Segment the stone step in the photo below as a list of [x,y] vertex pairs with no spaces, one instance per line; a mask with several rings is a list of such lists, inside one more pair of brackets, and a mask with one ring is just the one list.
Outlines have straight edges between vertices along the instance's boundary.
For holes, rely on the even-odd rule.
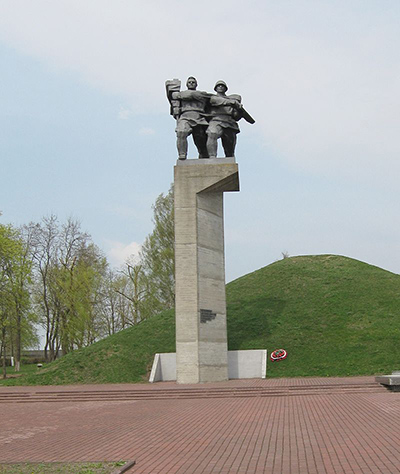
[[138,397],[142,398],[157,397],[179,397],[192,396],[190,397],[215,395],[224,396],[255,396],[284,393],[308,393],[319,392],[324,393],[328,391],[370,391],[371,389],[380,390],[379,384],[368,386],[316,387],[312,388],[308,387],[285,387],[279,388],[235,390],[236,389],[226,390],[212,389],[196,390],[170,390],[166,391],[160,390],[149,391],[145,390],[134,391],[94,392],[81,391],[71,392],[35,392],[29,393],[13,392],[4,394],[0,394],[0,399],[12,397],[24,399],[33,397],[48,398],[58,398],[62,399],[74,397],[91,398],[94,396],[98,398],[115,398]]
[[52,391],[24,392],[26,393],[16,392],[0,393],[0,403],[64,402],[101,401],[157,400],[180,399],[229,398],[272,397],[331,394],[360,393],[382,393],[386,390],[378,383],[366,383],[362,384],[339,384],[291,386],[269,387],[189,388],[155,389],[100,391],[70,391],[64,392]]

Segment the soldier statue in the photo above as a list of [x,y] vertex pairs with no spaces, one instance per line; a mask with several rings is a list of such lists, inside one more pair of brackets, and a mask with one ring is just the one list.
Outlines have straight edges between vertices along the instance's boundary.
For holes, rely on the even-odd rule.
[[176,131],[177,137],[178,158],[184,161],[187,157],[188,145],[187,138],[191,133],[194,141],[199,153],[199,158],[208,158],[206,129],[208,125],[206,118],[206,107],[211,94],[197,90],[197,80],[193,77],[189,77],[186,82],[187,90],[180,92],[180,80],[166,81],[167,94],[171,104],[171,113],[177,121]]
[[187,156],[188,145],[187,138],[191,133],[199,154],[199,158],[217,158],[218,139],[221,139],[226,157],[234,157],[236,142],[236,137],[240,130],[237,122],[242,118],[251,123],[256,122],[241,105],[241,95],[226,95],[228,87],[224,81],[218,81],[214,88],[216,95],[201,91],[197,91],[197,80],[193,77],[189,77],[186,84],[188,90],[180,92],[181,82],[177,79],[166,81],[167,96],[171,105],[171,114],[177,121],[176,129],[178,156],[180,160],[185,160]]

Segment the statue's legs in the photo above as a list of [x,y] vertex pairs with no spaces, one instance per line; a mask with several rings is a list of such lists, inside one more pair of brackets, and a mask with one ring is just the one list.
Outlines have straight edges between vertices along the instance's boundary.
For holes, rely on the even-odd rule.
[[215,121],[211,121],[208,127],[206,132],[207,136],[207,147],[208,153],[210,158],[216,158],[217,156],[218,145],[217,140],[223,135],[223,130],[221,126]]
[[187,158],[188,146],[187,138],[189,134],[188,132],[178,131],[177,134],[177,143],[178,157],[180,160],[184,160]]
[[209,133],[207,132],[208,137],[207,140],[207,147],[208,153],[210,158],[216,158],[218,145],[217,141],[219,137],[217,133]]
[[178,156],[180,160],[184,160],[187,158],[188,148],[188,143],[187,138],[192,132],[192,128],[190,124],[187,120],[183,119],[178,119],[177,124],[176,130],[177,138],[177,144]]
[[207,147],[208,153],[210,158],[217,158],[218,143],[218,139],[222,137],[222,142],[226,157],[234,156],[233,153],[235,147],[236,141],[236,136],[231,130],[221,126],[221,124],[216,121],[212,120],[209,124],[206,132],[208,137],[207,142]]
[[209,154],[207,148],[207,137],[205,127],[201,126],[198,126],[193,129],[192,136],[193,134],[193,140],[196,146],[199,153],[199,158],[209,158]]
[[236,132],[230,129],[225,129],[223,134],[222,135],[221,139],[225,154],[226,157],[234,157],[235,149],[237,138]]

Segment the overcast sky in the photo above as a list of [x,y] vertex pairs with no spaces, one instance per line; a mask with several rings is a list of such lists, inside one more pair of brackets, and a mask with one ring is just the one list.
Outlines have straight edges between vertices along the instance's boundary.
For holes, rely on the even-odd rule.
[[212,91],[217,79],[228,82],[229,92],[241,94],[245,107],[257,121],[253,126],[241,120],[236,157],[239,164],[241,193],[226,193],[225,206],[226,269],[228,281],[280,259],[282,251],[295,255],[330,253],[350,256],[400,274],[399,180],[400,176],[400,2],[396,0],[246,0],[186,2],[181,1],[91,0],[0,0],[0,53],[1,75],[0,98],[0,222],[20,225],[53,213],[63,220],[72,215],[81,221],[83,229],[89,233],[115,266],[136,251],[152,228],[150,207],[161,192],[168,192],[176,160],[175,121],[170,115],[163,82],[168,79],[196,76],[201,90]]

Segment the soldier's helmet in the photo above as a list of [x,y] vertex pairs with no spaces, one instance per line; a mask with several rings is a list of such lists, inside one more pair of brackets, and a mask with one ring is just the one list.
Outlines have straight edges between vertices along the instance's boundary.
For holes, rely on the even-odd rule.
[[228,86],[227,85],[224,81],[220,80],[218,81],[217,81],[214,87],[215,92],[218,85],[224,85],[226,89],[227,90],[228,90]]

